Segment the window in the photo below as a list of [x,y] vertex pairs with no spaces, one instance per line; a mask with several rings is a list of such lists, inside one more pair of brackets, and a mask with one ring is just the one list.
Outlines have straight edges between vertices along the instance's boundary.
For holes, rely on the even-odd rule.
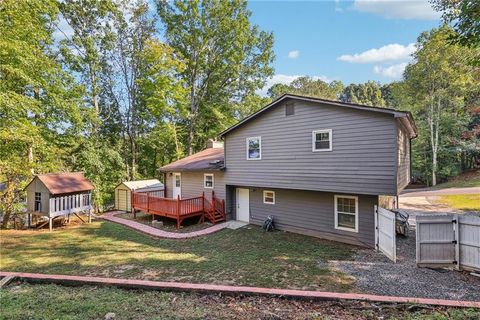
[[247,138],[247,160],[260,160],[261,158],[261,137],[250,137],[252,138]]
[[313,131],[312,136],[312,150],[313,152],[320,151],[331,151],[332,149],[332,131],[331,129],[327,129],[325,130],[319,130]]
[[204,188],[208,188],[213,189],[214,187],[214,175],[212,174],[204,174]]
[[334,199],[335,203],[335,228],[337,229],[355,232],[358,232],[358,197],[354,196],[345,196],[335,195]]
[[181,186],[181,175],[179,174],[175,174],[175,187],[176,187],[180,188]]
[[264,204],[275,204],[275,192],[273,191],[269,191],[265,190],[264,192],[263,190],[263,200]]
[[39,211],[43,210],[41,208],[41,193],[39,192],[35,192],[34,211],[35,209],[35,211]]
[[294,103],[286,103],[285,108],[285,115],[288,116],[294,115],[295,113]]

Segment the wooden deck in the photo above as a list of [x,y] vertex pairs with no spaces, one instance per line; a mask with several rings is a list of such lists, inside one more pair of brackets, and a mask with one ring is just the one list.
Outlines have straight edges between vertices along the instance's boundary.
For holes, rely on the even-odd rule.
[[218,222],[226,220],[225,211],[225,205],[224,200],[216,198],[213,192],[211,199],[207,198],[204,193],[198,197],[182,199],[179,196],[177,199],[157,197],[149,193],[142,193],[132,192],[132,211],[134,215],[137,210],[149,213],[153,216],[161,216],[177,220],[177,229],[180,228],[181,224],[185,219],[193,217],[199,217],[199,222],[203,222],[205,218],[214,224]]

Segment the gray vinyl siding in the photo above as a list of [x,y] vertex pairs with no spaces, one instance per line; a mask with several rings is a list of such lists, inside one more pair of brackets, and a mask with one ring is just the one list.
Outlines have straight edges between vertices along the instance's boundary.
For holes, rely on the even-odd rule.
[[[206,197],[211,198],[212,190],[214,191],[217,198],[222,199],[227,201],[226,196],[226,189],[224,179],[224,171],[211,171],[209,172],[181,172],[181,194],[182,198],[200,197],[204,191]],[[173,174],[167,172],[166,177],[166,183],[167,197],[171,198],[173,194],[172,190],[173,186]],[[214,188],[204,188],[204,173],[212,173],[214,176]],[[226,211],[229,213],[230,203],[226,203]]]
[[[295,115],[285,116],[284,103],[274,107],[225,135],[225,184],[230,185],[242,185],[290,189],[325,191],[376,195],[380,194],[393,195],[397,194],[396,145],[397,132],[393,115],[306,102],[295,102]],[[312,130],[332,129],[333,151],[312,152]],[[261,136],[262,152],[262,160],[246,160],[246,138]]]
[[42,182],[41,182],[36,176],[33,181],[30,183],[26,189],[27,193],[27,208],[28,212],[35,212],[35,205],[34,207],[35,200],[35,192],[41,192],[41,212],[45,215],[49,215],[49,204],[50,194],[48,190]]
[[[358,195],[358,211],[359,227],[358,232],[352,232],[335,229],[334,224],[334,195],[338,193],[268,188],[250,188],[250,223],[254,224],[261,225],[269,215],[273,215],[276,228],[282,230],[295,232],[337,241],[369,247],[374,247],[374,207],[378,202],[378,196],[368,195]],[[263,204],[263,191],[268,190],[275,191],[275,204]]]
[[398,163],[397,180],[397,193],[400,193],[410,182],[410,145],[407,131],[401,123],[397,121],[397,159]]

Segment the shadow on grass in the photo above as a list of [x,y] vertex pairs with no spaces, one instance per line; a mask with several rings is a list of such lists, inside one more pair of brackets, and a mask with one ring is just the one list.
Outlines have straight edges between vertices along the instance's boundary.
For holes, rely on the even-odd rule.
[[43,233],[2,237],[2,257],[0,264],[2,270],[68,274],[78,274],[158,280],[201,282],[276,287],[345,291],[351,289],[352,279],[328,267],[328,260],[345,260],[350,258],[355,247],[310,237],[284,232],[265,233],[259,227],[250,226],[235,230],[226,229],[205,237],[180,240],[152,238],[120,225],[108,222],[96,222],[90,225],[48,233]]

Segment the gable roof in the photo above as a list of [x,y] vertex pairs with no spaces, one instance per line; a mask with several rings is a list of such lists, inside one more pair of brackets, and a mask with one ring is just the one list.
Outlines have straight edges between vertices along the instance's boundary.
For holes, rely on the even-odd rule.
[[94,187],[90,181],[86,178],[82,172],[75,172],[71,173],[56,173],[40,174],[35,176],[29,184],[38,178],[45,186],[49,191],[53,195],[57,194],[72,193],[74,192],[89,191],[94,189]]
[[356,104],[318,98],[312,97],[289,94],[285,94],[280,97],[261,109],[240,121],[236,124],[228,128],[218,135],[222,138],[228,133],[273,107],[288,99],[324,104],[332,106],[346,107],[348,108],[373,112],[392,114],[396,118],[404,119],[402,122],[410,132],[410,138],[413,138],[417,136],[417,130],[411,113],[407,111],[401,111],[393,109]]
[[131,190],[134,190],[146,188],[153,190],[156,189],[163,189],[163,184],[157,179],[150,179],[146,180],[127,181],[121,182]]
[[219,147],[217,148],[209,148],[189,156],[176,161],[160,168],[160,171],[164,172],[185,171],[191,171],[214,170],[224,170],[224,147]]

